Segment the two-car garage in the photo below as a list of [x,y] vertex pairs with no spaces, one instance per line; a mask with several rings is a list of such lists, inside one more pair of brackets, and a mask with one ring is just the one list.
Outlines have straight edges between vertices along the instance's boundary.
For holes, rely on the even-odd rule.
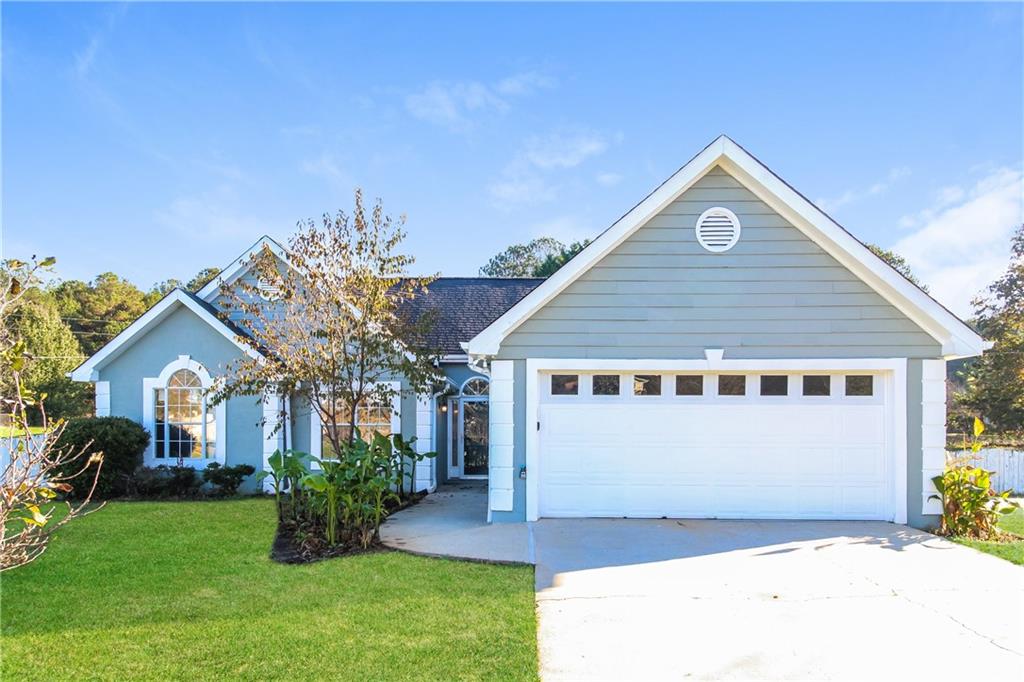
[[536,517],[638,517],[892,520],[896,511],[894,413],[887,405],[892,399],[892,372],[876,369],[760,369],[756,371],[695,371],[656,368],[639,370],[562,368],[536,372],[536,439],[532,442],[536,472]]

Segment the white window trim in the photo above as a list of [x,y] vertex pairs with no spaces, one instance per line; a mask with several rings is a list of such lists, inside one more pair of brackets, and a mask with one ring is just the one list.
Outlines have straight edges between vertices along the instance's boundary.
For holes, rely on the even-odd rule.
[[[181,369],[186,369],[195,373],[199,378],[204,392],[214,387],[217,382],[203,366],[187,355],[180,355],[177,359],[165,366],[158,377],[142,378],[142,417],[143,425],[151,435],[150,442],[144,454],[144,462],[145,466],[176,465],[178,460],[172,457],[156,458],[155,453],[156,440],[155,419],[155,389],[166,388],[168,382],[173,373]],[[222,401],[213,407],[217,433],[215,444],[215,453],[213,458],[185,458],[181,460],[184,465],[203,470],[210,462],[217,462],[224,466],[226,459],[227,438],[226,401]],[[204,407],[207,398],[204,394]]]
[[[396,381],[378,382],[369,386],[374,387],[381,385],[388,385],[392,393],[391,429],[393,434],[401,434],[401,402],[402,398],[401,391],[401,383]],[[321,428],[323,424],[320,414],[310,405],[310,455],[317,459],[322,459],[322,451]],[[319,468],[314,462],[311,467]]]
[[[526,412],[528,425],[539,422],[540,400],[543,389],[542,373],[560,371],[584,373],[605,370],[624,373],[647,371],[651,373],[686,372],[742,372],[847,373],[859,371],[880,373],[882,381],[876,381],[875,388],[883,388],[874,398],[880,397],[887,406],[885,427],[887,454],[887,473],[892,481],[887,508],[892,521],[903,524],[907,523],[907,360],[903,358],[879,359],[772,359],[766,360],[722,359],[710,358],[701,360],[526,359]],[[526,521],[536,521],[539,517],[539,431],[534,428],[526,428],[525,456],[528,475],[526,481]],[[834,390],[825,400],[837,400]],[[735,396],[740,399],[749,398],[749,389],[746,396]]]

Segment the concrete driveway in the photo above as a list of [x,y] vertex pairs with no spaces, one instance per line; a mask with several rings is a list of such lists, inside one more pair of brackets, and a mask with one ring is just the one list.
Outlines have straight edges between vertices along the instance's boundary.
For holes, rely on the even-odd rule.
[[1024,679],[1024,569],[907,527],[875,522],[792,522],[636,520],[544,520],[532,525],[536,571],[541,671],[544,680],[647,679]]

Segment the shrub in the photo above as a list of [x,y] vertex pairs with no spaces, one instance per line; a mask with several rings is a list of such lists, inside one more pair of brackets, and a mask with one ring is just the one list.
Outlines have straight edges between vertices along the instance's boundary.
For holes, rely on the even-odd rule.
[[174,497],[181,498],[196,497],[202,481],[193,468],[185,466],[171,466],[161,465],[156,467],[141,466],[136,469],[131,478],[130,490],[133,495],[145,498],[159,498]]
[[[142,461],[142,455],[149,443],[149,433],[138,423],[123,417],[95,417],[70,420],[60,436],[56,447],[69,447],[76,451],[85,448],[91,441],[90,452],[103,452],[103,463],[92,499],[106,499],[125,494],[128,489],[128,480]],[[70,481],[73,489],[69,493],[70,497],[79,498],[87,494],[92,482],[90,477],[78,477]]]
[[231,496],[236,494],[243,480],[255,472],[255,468],[247,463],[233,466],[224,466],[215,462],[207,466],[202,475],[204,481],[214,486],[213,494],[221,496]]
[[[941,534],[986,540],[998,538],[997,522],[1000,516],[1014,511],[1019,506],[1009,499],[1011,491],[996,492],[991,486],[992,472],[979,467],[968,456],[954,459],[948,462],[945,471],[931,480],[940,494],[931,498],[941,500],[943,508],[940,529]],[[973,428],[973,443],[969,446],[973,453],[978,452],[982,446],[980,438],[985,429],[984,424],[975,418]]]

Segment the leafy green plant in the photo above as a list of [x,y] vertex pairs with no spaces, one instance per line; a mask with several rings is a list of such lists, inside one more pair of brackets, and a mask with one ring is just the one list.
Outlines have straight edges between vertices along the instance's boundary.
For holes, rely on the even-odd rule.
[[[92,494],[93,499],[106,499],[127,493],[128,480],[142,461],[143,454],[151,438],[145,428],[130,419],[122,417],[89,417],[69,421],[58,439],[56,447],[78,449],[89,447],[93,452],[103,452],[104,464],[95,483],[95,488]],[[83,476],[70,480],[72,489],[69,495],[76,499],[84,497],[90,490],[92,481]],[[78,463],[72,463],[61,470],[69,474]]]
[[939,494],[929,498],[941,500],[943,508],[940,530],[940,534],[984,540],[998,538],[999,532],[996,525],[999,517],[1012,512],[1020,506],[1009,499],[1011,491],[996,492],[992,487],[992,472],[975,465],[975,456],[982,446],[981,436],[985,429],[982,420],[975,418],[973,432],[973,442],[969,445],[972,455],[959,457],[948,461],[944,473],[931,479]]
[[242,464],[231,466],[224,466],[219,463],[215,462],[208,465],[203,471],[202,477],[204,481],[214,486],[214,494],[221,496],[231,496],[235,495],[244,479],[255,472],[255,468],[247,464]]
[[[417,440],[415,436],[406,441],[400,434],[393,434],[392,439],[393,446],[399,465],[400,472],[399,479],[399,493],[404,495],[404,479],[409,478],[409,495],[415,493],[416,468],[417,464],[425,459],[437,457],[437,452],[418,453],[414,446]],[[411,469],[407,476],[405,472],[405,462],[409,462]]]
[[309,472],[308,465],[312,458],[307,453],[291,450],[276,450],[268,459],[269,469],[258,472],[255,480],[259,483],[268,478],[272,481],[279,523],[287,520],[298,522],[305,500],[302,481]]

